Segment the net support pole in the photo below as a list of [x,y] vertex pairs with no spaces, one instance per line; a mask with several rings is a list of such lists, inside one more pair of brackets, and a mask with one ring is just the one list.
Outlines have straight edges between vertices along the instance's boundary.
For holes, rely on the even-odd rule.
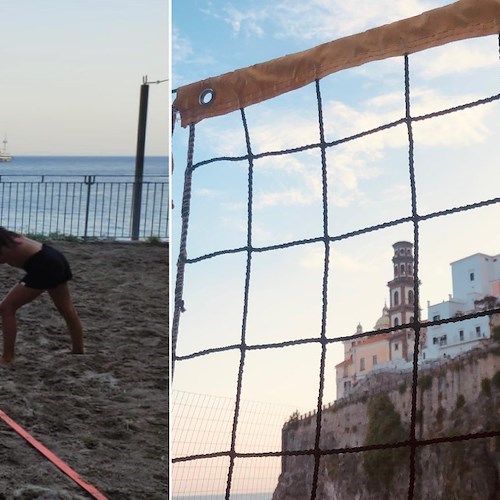
[[146,82],[145,77],[141,86],[140,95],[139,120],[138,127],[137,145],[135,169],[135,175],[133,195],[132,216],[132,240],[139,240],[142,194],[145,148],[146,134],[147,112],[148,104],[149,86]]

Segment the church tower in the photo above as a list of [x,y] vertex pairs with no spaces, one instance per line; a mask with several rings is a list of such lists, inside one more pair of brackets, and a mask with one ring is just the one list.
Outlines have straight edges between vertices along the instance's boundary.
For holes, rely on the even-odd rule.
[[414,278],[413,271],[414,267],[413,244],[405,241],[401,241],[393,244],[394,252],[393,258],[394,278],[388,284],[390,295],[390,305],[389,309],[390,325],[395,326],[412,322],[414,315]]
[[[389,367],[408,367],[413,360],[414,354],[415,334],[412,327],[404,328],[367,337],[362,337],[362,328],[359,323],[356,332],[357,338],[344,341],[344,360],[335,366],[336,370],[337,398],[341,398],[345,396],[373,370],[383,370]],[[415,308],[414,285],[414,267],[413,244],[406,241],[400,241],[393,244],[394,253],[392,258],[393,266],[393,279],[387,283],[390,295],[389,307],[385,304],[381,316],[377,321],[374,327],[375,331],[381,331],[413,322]],[[421,328],[422,338],[425,338],[425,330]]]

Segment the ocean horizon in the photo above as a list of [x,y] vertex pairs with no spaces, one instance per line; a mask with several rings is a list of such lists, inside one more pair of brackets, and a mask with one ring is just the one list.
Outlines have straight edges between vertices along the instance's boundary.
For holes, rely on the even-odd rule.
[[[63,155],[58,156],[42,155],[27,155],[25,156],[15,156],[11,162],[0,162],[0,175],[2,179],[10,177],[26,176],[30,177],[37,176],[52,176],[61,177],[94,175],[114,177],[119,176],[135,176],[136,156],[97,156]],[[169,156],[144,156],[144,177],[161,177],[168,176],[169,164]]]

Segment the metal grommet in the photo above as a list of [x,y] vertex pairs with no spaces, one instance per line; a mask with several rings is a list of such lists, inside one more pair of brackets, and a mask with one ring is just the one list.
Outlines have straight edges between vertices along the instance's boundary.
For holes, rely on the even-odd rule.
[[205,89],[200,93],[199,100],[200,105],[205,106],[209,105],[210,104],[214,101],[215,97],[215,92],[212,88],[209,88]]

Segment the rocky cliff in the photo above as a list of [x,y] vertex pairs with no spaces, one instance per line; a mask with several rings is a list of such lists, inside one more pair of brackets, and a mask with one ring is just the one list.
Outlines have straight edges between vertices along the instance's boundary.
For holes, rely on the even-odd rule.
[[[500,345],[491,343],[458,358],[444,360],[431,366],[420,367],[417,390],[416,439],[421,440],[451,437],[488,431],[500,431]],[[401,442],[409,438],[411,411],[411,371],[374,374],[366,379],[350,397],[323,409],[320,445],[321,450],[335,450],[360,446]],[[415,458],[415,470],[414,499],[425,500],[483,500],[500,499],[499,467],[500,463],[500,436],[419,446]],[[316,499],[324,500],[400,500],[408,497],[410,470],[409,450],[405,447],[364,452],[332,453],[320,458],[318,484]],[[305,500],[310,498],[314,469],[314,458],[310,455],[283,456],[282,472],[272,500]],[[283,429],[283,449],[288,451],[313,450],[316,430],[316,413],[304,417],[292,416]]]

